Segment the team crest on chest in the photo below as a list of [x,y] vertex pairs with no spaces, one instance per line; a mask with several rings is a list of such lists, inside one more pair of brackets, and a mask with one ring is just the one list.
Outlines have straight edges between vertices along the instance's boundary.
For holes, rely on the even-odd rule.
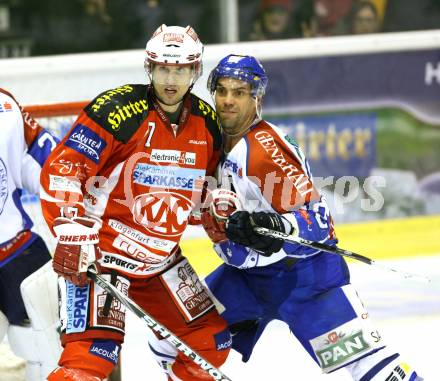
[[154,192],[140,195],[135,198],[132,211],[135,222],[143,227],[151,233],[164,236],[177,236],[182,234],[187,224],[187,218],[194,205],[192,201],[186,197],[176,192]]

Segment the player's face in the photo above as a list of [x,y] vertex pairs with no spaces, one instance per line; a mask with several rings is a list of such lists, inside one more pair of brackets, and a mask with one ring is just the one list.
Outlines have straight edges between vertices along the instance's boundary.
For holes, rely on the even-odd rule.
[[215,100],[216,108],[222,127],[227,134],[233,135],[246,132],[254,120],[256,115],[256,99],[251,96],[251,87],[249,83],[239,80],[225,77],[218,80],[218,81],[215,93]]
[[353,23],[353,34],[360,34],[373,33],[377,32],[379,28],[379,24],[378,19],[373,10],[370,7],[366,6],[362,8],[354,18]]
[[165,111],[173,112],[181,101],[193,80],[194,74],[193,66],[165,65],[154,65],[152,69],[151,77],[155,93]]

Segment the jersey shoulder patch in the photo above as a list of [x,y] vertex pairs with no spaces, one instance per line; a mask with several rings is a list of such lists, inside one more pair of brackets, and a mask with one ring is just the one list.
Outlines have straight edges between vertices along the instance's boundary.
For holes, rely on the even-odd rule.
[[211,105],[195,95],[191,93],[192,99],[192,114],[204,118],[206,127],[209,131],[213,138],[214,145],[214,149],[216,150],[220,149],[222,141],[219,119],[215,110]]
[[87,105],[84,110],[89,117],[103,128],[114,136],[116,140],[126,143],[137,130],[147,116],[150,109],[147,94],[147,85],[127,84],[116,88],[105,91],[97,96],[94,100]]

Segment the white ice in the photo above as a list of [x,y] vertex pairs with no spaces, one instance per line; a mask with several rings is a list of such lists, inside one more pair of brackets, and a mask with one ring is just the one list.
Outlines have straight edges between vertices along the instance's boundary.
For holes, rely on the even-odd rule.
[[[350,264],[352,282],[357,289],[378,329],[388,344],[397,350],[417,371],[427,381],[440,381],[439,349],[440,343],[440,281],[435,284],[424,284],[408,280],[403,280],[394,274],[363,264]],[[294,381],[348,381],[352,379],[345,370],[340,370],[328,375],[322,374],[320,370],[299,344],[283,322],[276,321],[271,323],[256,346],[253,354],[248,363],[242,363],[238,354],[233,351],[221,370],[234,381],[290,380]],[[127,320],[127,335],[122,354],[122,381],[155,380],[166,380],[150,355],[146,342],[145,323],[129,312]],[[440,280],[440,255],[437,256],[417,259],[382,262],[389,266],[409,272],[417,272]]]

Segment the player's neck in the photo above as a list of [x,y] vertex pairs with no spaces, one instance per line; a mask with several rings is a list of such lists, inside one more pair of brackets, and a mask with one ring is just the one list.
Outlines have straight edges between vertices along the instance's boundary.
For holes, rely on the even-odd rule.
[[224,130],[224,151],[226,154],[230,152],[243,136],[244,136],[248,133],[252,126],[256,124],[260,119],[259,117],[255,115],[252,119],[249,119],[249,121],[242,124],[242,126],[248,126],[247,128],[245,127],[241,127],[240,132],[234,134],[228,133]]
[[249,129],[248,129],[244,131],[243,131],[238,134],[233,135],[229,135],[225,134],[224,137],[224,151],[226,154],[230,152],[242,137],[247,133]]
[[170,112],[166,110],[164,110],[167,115],[169,119],[171,124],[179,124],[179,119],[182,105],[178,105],[180,106],[172,112]]
[[182,101],[176,104],[172,105],[167,105],[162,102],[158,99],[158,102],[162,109],[167,113],[172,114],[177,112],[180,108],[182,104]]

